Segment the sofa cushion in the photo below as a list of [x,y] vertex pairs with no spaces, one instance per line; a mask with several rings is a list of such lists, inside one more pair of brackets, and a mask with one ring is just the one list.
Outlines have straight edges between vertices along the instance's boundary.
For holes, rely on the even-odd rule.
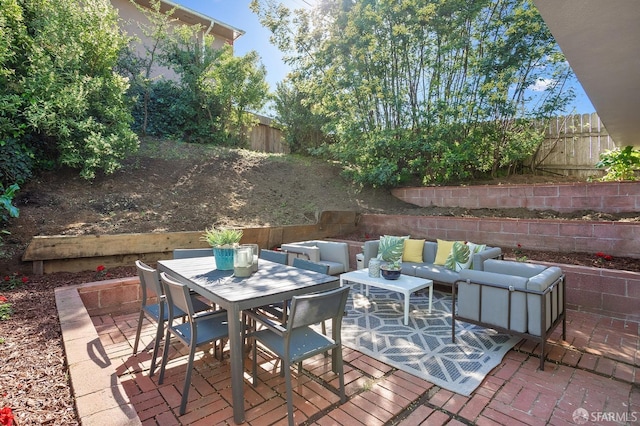
[[[413,266],[413,275],[422,278],[430,279],[437,282],[452,284],[459,278],[458,272],[453,271],[443,266],[425,263]],[[405,269],[405,265],[403,264],[402,272],[404,273]]]
[[409,239],[405,239],[404,244],[402,258],[402,262],[406,262],[423,263],[423,253],[425,240]]
[[328,274],[331,275],[336,275],[338,274],[347,272],[347,270],[345,270],[345,266],[341,263],[337,262],[324,260],[320,260],[318,263],[326,265],[330,266],[329,267]]
[[384,261],[393,262],[401,260],[402,258],[404,246],[404,241],[410,237],[408,236],[393,236],[385,235],[380,237],[380,243],[378,247],[378,255],[377,257]]
[[432,241],[425,241],[423,253],[423,262],[426,263],[432,264],[434,263],[437,252],[437,243]]
[[532,277],[540,273],[546,269],[546,266],[537,264],[510,261],[494,259],[489,259],[484,262],[484,271],[510,275],[515,275],[528,278]]
[[468,267],[470,269],[483,269],[481,268],[474,268],[473,262],[474,258],[474,255],[481,252],[487,248],[486,244],[477,244],[470,242],[465,243],[469,246],[470,252],[470,261]]
[[437,239],[437,248],[436,257],[434,261],[434,265],[440,265],[444,266],[452,250],[455,241],[450,241]]
[[457,241],[453,244],[451,252],[447,258],[445,265],[447,268],[458,272],[460,270],[469,268],[472,261],[472,255],[471,257],[470,247],[466,244],[462,242]]

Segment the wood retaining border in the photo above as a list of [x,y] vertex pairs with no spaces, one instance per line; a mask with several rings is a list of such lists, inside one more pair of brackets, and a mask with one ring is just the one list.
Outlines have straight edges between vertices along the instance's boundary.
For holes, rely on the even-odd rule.
[[[131,265],[139,259],[147,263],[151,263],[172,257],[172,251],[176,248],[203,248],[208,246],[201,238],[203,231],[191,232],[140,233],[101,235],[63,236],[37,236],[32,239],[22,257],[23,261],[32,262],[34,275],[57,272],[75,272],[95,270],[97,266],[102,265],[108,268]],[[240,243],[256,243],[262,248],[278,247],[284,243],[314,239],[323,239],[333,236],[350,234],[356,231],[360,217],[359,213],[352,211],[323,211],[316,224],[269,227],[243,228],[243,237]]]

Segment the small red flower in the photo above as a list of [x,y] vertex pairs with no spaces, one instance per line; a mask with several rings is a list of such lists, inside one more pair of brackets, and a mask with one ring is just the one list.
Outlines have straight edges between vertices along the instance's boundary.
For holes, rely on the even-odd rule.
[[22,283],[27,283],[28,281],[28,277],[24,276],[21,279]]
[[518,243],[517,246],[519,248],[521,248],[522,247],[520,243]]
[[5,276],[4,279],[6,281],[10,281],[11,277],[10,279],[10,276]]
[[597,252],[595,255],[598,257],[603,257],[606,255],[602,252]]
[[4,303],[9,301],[8,300],[5,296],[0,295],[0,303]]
[[604,255],[603,258],[608,261],[609,261],[613,260],[613,256],[609,255]]
[[103,265],[99,265],[96,269],[97,272],[103,272],[105,270],[105,266]]
[[0,425],[5,426],[12,426],[15,424],[14,421],[14,416],[10,407],[5,407],[0,410]]

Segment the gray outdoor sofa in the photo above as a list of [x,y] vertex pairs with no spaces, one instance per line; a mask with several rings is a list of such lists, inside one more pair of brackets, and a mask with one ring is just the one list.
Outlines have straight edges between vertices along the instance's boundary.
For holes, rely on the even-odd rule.
[[[423,252],[423,263],[406,262],[402,262],[401,274],[415,276],[433,280],[434,282],[452,285],[459,279],[459,272],[447,268],[441,265],[434,265],[438,246],[437,242],[425,241]],[[486,247],[484,250],[474,254],[471,268],[475,270],[483,270],[484,263],[487,259],[502,258],[502,250],[498,247]],[[377,257],[379,245],[379,240],[372,240],[364,242],[363,251],[363,264],[365,268],[369,266],[369,259]]]
[[455,342],[455,329],[456,321],[463,321],[494,329],[501,332],[521,336],[541,343],[540,369],[544,371],[545,345],[548,337],[558,325],[562,322],[562,339],[566,341],[565,292],[565,276],[559,267],[513,261],[495,260],[491,259],[484,262],[484,271],[470,270],[460,270],[460,279],[452,286],[452,341]]

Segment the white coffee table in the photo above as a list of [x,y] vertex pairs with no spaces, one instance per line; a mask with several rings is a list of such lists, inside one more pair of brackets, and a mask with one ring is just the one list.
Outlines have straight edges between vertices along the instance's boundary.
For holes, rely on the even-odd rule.
[[358,283],[366,286],[365,294],[369,297],[369,286],[385,289],[401,293],[404,295],[404,324],[408,326],[408,322],[410,303],[410,295],[417,291],[429,287],[429,314],[432,309],[433,284],[432,280],[406,275],[401,275],[399,279],[395,280],[388,280],[381,277],[378,278],[370,277],[367,268],[363,269],[340,274],[340,285],[343,286],[345,281],[348,282]]

